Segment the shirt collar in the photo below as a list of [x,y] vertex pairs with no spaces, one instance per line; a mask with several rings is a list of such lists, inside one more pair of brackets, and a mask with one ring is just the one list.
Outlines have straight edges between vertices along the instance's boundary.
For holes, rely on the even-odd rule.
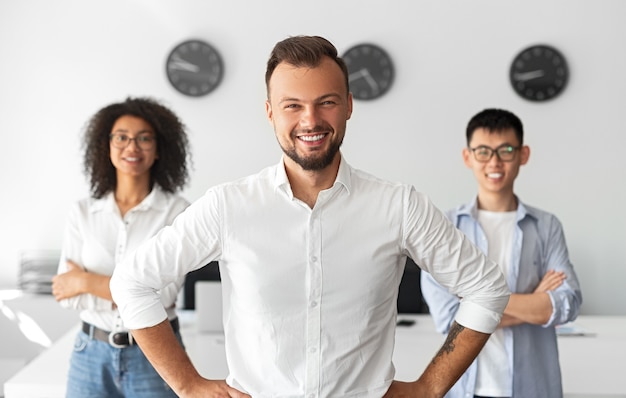
[[335,187],[339,184],[343,185],[346,189],[347,193],[350,194],[352,186],[352,178],[351,180],[352,173],[352,169],[350,165],[346,161],[342,154],[341,157],[338,173],[334,185]]
[[[284,162],[284,155],[283,155],[276,167],[276,171],[274,181],[274,187],[276,190],[280,189],[287,193],[292,200],[294,198],[286,172]],[[341,158],[338,173],[332,189],[333,189],[339,185],[343,185],[348,193],[349,194],[351,190],[351,180],[352,168],[345,160],[342,154],[340,153]]]
[[[465,215],[477,220],[478,216],[477,197],[474,197],[472,201],[463,205],[459,208],[458,215],[461,216]],[[537,218],[534,213],[534,209],[529,207],[525,206],[521,200],[516,196],[517,201],[518,205],[516,212],[516,221],[518,222],[522,220],[527,216]]]
[[276,171],[274,181],[274,187],[276,190],[280,189],[286,192],[293,198],[288,178],[286,174],[284,163],[284,154],[276,166]]
[[[150,209],[163,210],[167,208],[167,200],[165,192],[156,184],[151,191],[132,211],[145,211]],[[116,204],[113,191],[111,191],[101,198],[93,200],[88,210],[93,213],[101,211],[112,212],[118,212],[117,204]]]

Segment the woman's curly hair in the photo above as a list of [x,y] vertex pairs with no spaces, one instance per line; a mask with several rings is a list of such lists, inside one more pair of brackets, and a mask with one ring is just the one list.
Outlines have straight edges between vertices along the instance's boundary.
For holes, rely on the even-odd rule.
[[122,116],[128,115],[138,117],[150,124],[154,131],[156,137],[158,157],[150,170],[150,185],[158,184],[164,191],[173,193],[181,189],[188,182],[188,172],[187,161],[191,159],[187,134],[185,125],[181,121],[173,112],[153,99],[149,98],[127,98],[124,102],[116,103],[107,106],[98,111],[88,122],[84,131],[83,146],[85,150],[84,157],[84,172],[89,177],[91,194],[95,198],[101,198],[106,194],[114,190],[117,184],[116,171],[110,159],[110,135],[115,122]]

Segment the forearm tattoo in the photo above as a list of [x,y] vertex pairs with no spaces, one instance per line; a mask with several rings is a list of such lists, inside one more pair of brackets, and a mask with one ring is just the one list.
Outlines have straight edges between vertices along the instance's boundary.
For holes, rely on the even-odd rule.
[[455,322],[453,322],[451,326],[445,341],[441,348],[433,359],[433,362],[437,360],[437,359],[445,354],[451,353],[455,348],[455,341],[457,337],[465,328],[465,327]]

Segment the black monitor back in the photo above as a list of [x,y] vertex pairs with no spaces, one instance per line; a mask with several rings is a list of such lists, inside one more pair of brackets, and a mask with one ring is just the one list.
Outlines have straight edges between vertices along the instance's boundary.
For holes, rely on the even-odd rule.
[[[421,269],[415,263],[412,259],[407,258],[404,273],[401,280],[397,304],[399,313],[428,313],[428,308],[421,293],[420,280]],[[191,272],[187,275],[184,286],[184,309],[195,309],[195,282],[199,280],[220,280],[220,276],[218,263],[214,261],[199,269]]]

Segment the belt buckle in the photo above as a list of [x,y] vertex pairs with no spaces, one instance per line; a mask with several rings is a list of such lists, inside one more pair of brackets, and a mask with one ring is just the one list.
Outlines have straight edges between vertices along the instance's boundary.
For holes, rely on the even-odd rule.
[[132,336],[130,332],[127,332],[128,338],[128,343],[121,344],[117,342],[116,341],[116,336],[121,335],[125,332],[110,332],[108,336],[108,341],[110,345],[116,348],[125,348],[133,344],[133,341]]

